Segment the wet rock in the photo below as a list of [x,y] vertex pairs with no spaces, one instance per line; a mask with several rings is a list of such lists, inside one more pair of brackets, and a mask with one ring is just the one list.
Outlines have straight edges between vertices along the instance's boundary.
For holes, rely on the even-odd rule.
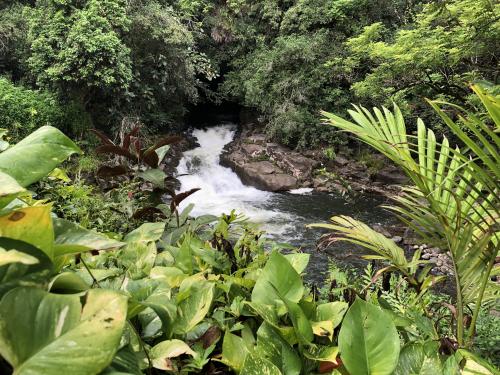
[[297,179],[294,177],[284,173],[279,167],[268,161],[259,161],[236,166],[235,170],[245,184],[250,185],[263,190],[272,191],[286,191],[297,187]]

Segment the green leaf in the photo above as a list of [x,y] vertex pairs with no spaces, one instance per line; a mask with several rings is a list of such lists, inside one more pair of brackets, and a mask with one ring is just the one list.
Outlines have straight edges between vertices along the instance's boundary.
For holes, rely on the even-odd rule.
[[[203,320],[209,311],[214,295],[214,285],[205,281],[196,281],[190,285],[187,289],[184,289],[182,283],[177,297],[182,294],[188,296],[178,303],[177,316],[174,325],[174,332],[178,334],[184,334],[190,331],[199,323]],[[189,280],[185,279],[183,283]]]
[[297,304],[285,298],[281,298],[287,309],[298,339],[300,343],[305,344],[311,343],[313,340],[313,332],[311,324],[301,307]]
[[64,293],[76,293],[85,291],[89,289],[90,285],[86,282],[75,272],[68,271],[59,274],[53,278],[49,284],[49,289],[51,292]]
[[357,298],[346,314],[339,335],[339,346],[342,360],[346,368],[351,374],[362,375],[377,374],[382,375],[387,374],[391,374],[397,364],[400,348],[400,342],[396,327],[389,316],[376,306]]
[[292,253],[290,254],[286,254],[285,257],[290,263],[296,271],[296,272],[300,274],[301,273],[305,270],[309,262],[310,256],[310,254],[304,253]]
[[299,375],[302,368],[302,363],[300,358],[286,340],[281,337],[279,331],[266,322],[263,322],[257,332],[257,346],[256,351],[275,365],[282,371],[284,375]]
[[20,285],[27,285],[31,283],[35,284],[40,284],[44,282],[49,278],[53,271],[53,264],[46,254],[39,249],[28,243],[23,241],[0,237],[0,247],[8,251],[16,251],[38,260],[34,264],[16,263],[12,263],[0,266],[0,298],[8,291]]
[[51,206],[47,205],[41,205],[19,209],[0,217],[0,236],[24,241],[40,249],[47,254],[53,260],[54,252],[53,248],[54,240],[54,234],[51,215],[50,217]]
[[156,244],[153,242],[129,242],[121,251],[120,261],[122,262],[123,266],[127,268],[127,274],[133,279],[139,279],[149,275],[154,264],[157,254]]
[[304,288],[301,278],[295,269],[285,257],[277,252],[272,252],[257,281],[252,292],[252,302],[254,302],[272,305],[276,304],[276,300],[280,300],[280,295],[292,302],[298,303],[303,296]]
[[13,290],[6,294],[0,303],[0,353],[14,368],[14,374],[19,375],[37,374],[54,375],[65,373],[79,375],[97,374],[110,364],[117,350],[125,323],[127,306],[126,297],[116,292],[99,289],[90,290],[87,294],[86,303],[82,310],[80,295],[55,295],[38,289],[21,287]]
[[152,268],[150,274],[151,279],[157,279],[164,280],[168,283],[171,288],[175,288],[180,286],[183,280],[188,277],[183,271],[176,267],[164,267],[158,266]]
[[159,222],[157,223],[144,223],[138,228],[129,233],[125,238],[125,242],[147,242],[156,241],[160,239],[165,229],[165,222]]
[[21,186],[25,187],[39,180],[47,175],[58,165],[72,154],[81,152],[77,145],[67,137],[59,130],[50,126],[45,126],[38,129],[15,145],[0,154],[0,170],[14,178]]
[[167,153],[170,149],[170,145],[165,145],[155,149],[155,153],[157,154],[159,162],[159,164],[161,164]]
[[118,351],[113,359],[112,363],[101,375],[144,375],[140,368],[139,356],[133,351],[130,344],[129,344]]
[[161,342],[153,347],[150,352],[150,356],[154,367],[161,370],[173,371],[172,361],[169,359],[179,357],[180,355],[187,354],[196,357],[197,353],[192,350],[184,341],[174,339]]
[[0,208],[3,208],[22,192],[26,191],[16,180],[7,174],[0,172]]
[[55,234],[55,243],[54,250],[55,256],[78,253],[93,250],[102,250],[114,248],[118,248],[126,244],[125,243],[114,240],[104,235],[84,228],[67,220],[58,218],[54,218],[53,223]]
[[348,308],[348,304],[340,301],[335,301],[337,302],[332,302],[318,305],[316,311],[316,321],[320,322],[323,321],[333,321],[333,328],[337,327],[341,322]]
[[348,308],[348,304],[344,302],[337,301],[335,302],[327,303],[318,305],[316,309],[315,318],[314,316],[315,321],[311,323],[314,334],[318,336],[324,336],[328,337],[331,341],[333,338],[334,329],[340,324]]
[[464,349],[459,349],[455,354],[459,363],[465,360],[464,366],[462,370],[462,374],[467,375],[496,375],[500,374],[500,372],[494,366],[490,364],[485,360],[470,352]]
[[15,250],[6,250],[0,247],[0,267],[3,266],[14,263],[20,263],[26,265],[31,265],[39,263],[37,258],[22,252]]
[[240,375],[282,375],[281,371],[273,363],[259,355],[259,352],[252,352],[247,355],[245,359],[243,367]]
[[397,366],[394,372],[394,375],[437,375],[442,374],[442,366],[436,349],[434,352],[429,351],[428,354],[422,344],[409,344],[402,349]]
[[337,363],[337,357],[339,350],[339,348],[335,346],[324,346],[318,345],[316,346],[304,351],[304,356],[309,359],[317,361],[324,361]]
[[222,362],[234,370],[238,372],[242,369],[244,361],[249,352],[247,347],[244,342],[242,338],[226,330],[223,341],[222,348]]
[[161,189],[165,187],[165,185],[164,181],[167,176],[165,172],[163,170],[154,168],[156,169],[149,169],[145,171],[139,173],[138,176],[148,182],[152,183],[155,188],[161,188]]

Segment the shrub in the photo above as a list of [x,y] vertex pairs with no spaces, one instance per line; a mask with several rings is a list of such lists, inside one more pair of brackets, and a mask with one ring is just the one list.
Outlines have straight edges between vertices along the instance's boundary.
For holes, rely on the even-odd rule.
[[80,135],[90,124],[88,118],[78,106],[72,103],[62,105],[56,96],[48,92],[32,90],[19,86],[15,85],[6,78],[0,78],[0,117],[3,127],[7,129],[9,136],[15,140],[19,140],[38,128],[47,125],[53,126],[73,135]]

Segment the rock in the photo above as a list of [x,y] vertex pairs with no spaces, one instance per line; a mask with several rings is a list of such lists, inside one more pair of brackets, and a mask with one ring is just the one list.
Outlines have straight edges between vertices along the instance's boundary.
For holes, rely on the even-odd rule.
[[374,224],[376,225],[373,225],[373,230],[375,230],[377,232],[382,234],[387,237],[391,237],[391,235],[389,231],[385,228],[382,226],[378,224]]
[[247,163],[241,166],[236,166],[236,171],[244,183],[263,190],[272,191],[286,191],[297,187],[297,179],[294,177],[284,173],[279,167],[268,161],[261,161],[259,162]]
[[395,236],[391,239],[396,243],[397,243],[397,244],[402,242],[403,240],[404,239],[400,236]]
[[297,187],[297,179],[287,174],[272,174],[266,179],[264,184],[265,190],[272,191],[287,191],[293,189]]
[[250,136],[245,140],[249,143],[261,145],[265,145],[266,143],[266,139],[265,135],[261,134],[255,134]]
[[310,180],[312,176],[313,169],[320,165],[319,161],[306,157],[297,152],[292,151],[289,149],[273,143],[269,143],[267,146],[267,153],[272,160],[282,169],[301,181]]
[[266,150],[264,146],[257,144],[250,144],[252,143],[246,144],[245,143],[241,145],[241,151],[245,154],[251,157],[255,157],[260,155],[264,155]]
[[243,168],[248,172],[254,174],[264,175],[275,174],[282,174],[283,172],[282,170],[272,163],[268,161],[260,161],[256,162],[246,163]]
[[342,167],[347,165],[348,163],[349,165],[349,160],[343,156],[337,155],[333,161],[333,163],[337,165],[338,166]]
[[389,168],[384,168],[373,175],[374,180],[381,182],[385,184],[393,184],[400,185],[408,183],[408,179],[406,175],[405,175],[397,169]]

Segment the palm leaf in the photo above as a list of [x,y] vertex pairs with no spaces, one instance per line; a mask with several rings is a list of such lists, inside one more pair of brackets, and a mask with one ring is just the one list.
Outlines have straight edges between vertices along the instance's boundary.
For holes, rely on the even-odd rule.
[[[349,113],[354,121],[350,122],[335,115],[323,112],[328,123],[354,135],[386,156],[403,169],[415,186],[405,187],[402,195],[395,197],[397,205],[389,207],[405,222],[426,241],[441,248],[449,253],[453,261],[457,291],[457,303],[461,314],[465,305],[475,303],[475,318],[487,288],[490,274],[498,251],[500,207],[499,203],[500,157],[499,152],[500,140],[496,133],[476,115],[464,111],[459,107],[453,106],[463,114],[459,116],[460,125],[452,120],[441,107],[449,103],[433,101],[431,105],[449,128],[463,142],[464,148],[451,147],[446,136],[439,142],[434,132],[426,127],[422,120],[417,120],[417,136],[408,136],[401,112],[395,104],[393,112],[385,108],[371,112],[364,108],[355,106]],[[378,239],[369,228],[345,219],[341,223],[335,218],[335,223],[330,228],[350,241],[358,243],[380,254],[398,266],[402,264],[395,256],[393,244]],[[498,130],[500,126],[500,104],[499,99],[488,95],[478,87],[472,87],[484,105],[491,120]],[[458,340],[462,343],[463,332],[457,327]]]

